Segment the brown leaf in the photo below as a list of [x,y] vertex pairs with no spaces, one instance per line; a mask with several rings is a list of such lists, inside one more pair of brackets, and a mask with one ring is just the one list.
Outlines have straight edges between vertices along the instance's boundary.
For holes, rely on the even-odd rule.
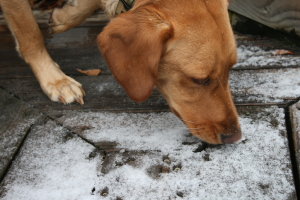
[[286,50],[282,49],[278,49],[276,50],[275,50],[271,53],[274,55],[280,55],[293,54],[293,52]]
[[87,70],[83,70],[77,69],[78,72],[89,75],[90,76],[96,76],[100,74],[102,70],[98,69]]

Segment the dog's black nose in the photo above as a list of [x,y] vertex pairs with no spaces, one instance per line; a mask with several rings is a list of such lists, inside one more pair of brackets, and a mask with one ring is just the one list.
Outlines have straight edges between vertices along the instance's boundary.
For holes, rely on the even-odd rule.
[[221,142],[224,144],[234,144],[239,143],[239,142],[242,138],[242,137],[241,133],[234,133],[236,134],[226,135],[221,134]]

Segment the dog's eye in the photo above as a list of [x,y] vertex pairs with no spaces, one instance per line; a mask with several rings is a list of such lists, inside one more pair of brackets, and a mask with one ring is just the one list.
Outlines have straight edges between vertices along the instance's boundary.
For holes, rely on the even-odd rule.
[[209,85],[210,81],[211,81],[210,78],[202,79],[198,79],[192,78],[193,82],[199,85],[206,85],[204,86]]

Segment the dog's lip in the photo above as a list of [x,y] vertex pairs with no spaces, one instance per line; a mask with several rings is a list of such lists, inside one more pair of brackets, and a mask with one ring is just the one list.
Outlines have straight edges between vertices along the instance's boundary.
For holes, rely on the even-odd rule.
[[233,143],[235,144],[239,144],[246,140],[246,139],[242,133],[241,139],[240,139]]
[[241,138],[236,141],[228,143],[227,143],[223,141],[227,138],[226,137],[230,138],[231,137],[235,135],[221,134],[220,135],[220,140],[222,144],[239,144],[244,141],[246,140],[246,139],[242,133],[241,134]]

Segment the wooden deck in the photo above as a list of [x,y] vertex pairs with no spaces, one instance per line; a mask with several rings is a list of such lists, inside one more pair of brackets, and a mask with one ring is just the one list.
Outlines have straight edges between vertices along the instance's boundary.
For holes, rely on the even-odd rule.
[[[90,24],[86,24],[57,35],[49,35],[47,28],[42,28],[42,30],[47,48],[51,56],[59,65],[63,71],[83,84],[83,87],[86,92],[85,103],[82,107],[76,104],[64,105],[59,103],[51,102],[43,93],[38,84],[31,70],[28,66],[17,54],[13,38],[9,32],[0,32],[1,41],[0,46],[0,87],[12,93],[17,97],[32,105],[37,108],[45,111],[62,110],[140,110],[159,111],[168,109],[167,103],[155,89],[149,99],[142,103],[136,103],[131,101],[121,87],[113,78],[100,53],[95,41],[97,36],[105,25],[100,23],[96,26]],[[265,50],[280,49],[287,49],[295,53],[288,58],[300,59],[300,48],[293,45],[289,45],[277,40],[252,36],[237,36],[237,44],[245,46],[255,46]],[[253,74],[258,73],[274,74],[272,76],[278,76],[281,72],[280,70],[296,69],[300,68],[300,65],[288,65],[286,66],[276,65],[266,66],[250,66],[233,68],[231,72],[232,77],[240,77],[247,73]],[[263,105],[264,103],[258,100],[248,101],[249,93],[241,91],[237,93],[233,93],[233,97],[239,97],[239,100],[234,101],[239,105],[244,105],[249,103]],[[101,69],[102,73],[96,77],[92,77],[81,74],[75,69],[80,69],[84,70],[91,69]],[[269,103],[285,105],[292,101],[298,100],[293,96],[284,98],[277,102],[267,102]],[[240,100],[241,95],[245,97]]]
[[[14,47],[14,41],[9,32],[4,33],[0,33],[1,40],[0,49],[0,79],[0,86],[13,93],[18,97],[28,102],[38,108],[44,110],[51,110],[72,109],[80,110],[84,109],[115,110],[123,110],[140,109],[153,110],[168,109],[167,105],[161,96],[155,90],[149,100],[140,104],[132,102],[123,90],[112,77],[109,70],[101,56],[95,41],[97,36],[101,31],[104,25],[99,26],[83,27],[73,29],[65,33],[52,36],[47,33],[47,29],[43,29],[43,33],[45,38],[47,49],[52,57],[61,67],[66,74],[71,76],[83,84],[83,87],[87,94],[84,105],[80,106],[76,104],[66,105],[51,102],[42,92],[31,70],[22,59],[20,59]],[[97,77],[90,77],[81,74],[75,69],[102,69],[101,75]]]
[[[48,34],[47,28],[41,25],[47,48],[51,56],[60,66],[64,72],[83,84],[83,87],[86,92],[85,103],[83,106],[76,104],[65,105],[52,102],[44,95],[30,69],[18,55],[15,49],[14,41],[9,32],[0,32],[0,89],[5,93],[9,93],[21,101],[22,106],[33,107],[35,111],[21,112],[25,115],[33,115],[38,122],[38,117],[49,117],[55,120],[59,123],[64,124],[65,122],[59,118],[73,111],[85,112],[90,111],[131,112],[160,112],[169,111],[167,103],[155,89],[150,98],[142,103],[135,103],[131,101],[123,90],[114,79],[99,52],[95,39],[106,23],[86,23],[67,32],[53,36]],[[265,101],[254,98],[263,94],[256,92],[250,92],[246,87],[243,90],[233,90],[233,97],[236,104],[241,115],[253,116],[263,108],[269,107],[271,105],[283,108],[288,112],[289,106],[297,101],[300,97],[292,95],[282,98],[276,98]],[[230,74],[232,82],[239,81],[240,77],[250,76],[249,81],[249,86],[255,85],[259,78],[258,74],[267,76],[280,77],[283,72],[287,72],[293,70],[298,73],[300,70],[300,63],[285,66],[279,65],[263,66],[249,66],[233,68]],[[268,38],[260,38],[255,36],[237,35],[237,45],[261,47],[264,50],[287,49],[295,54],[288,56],[292,59],[300,59],[300,48],[296,46],[283,43],[280,41]],[[294,167],[294,175],[296,186],[299,186],[299,175],[296,165],[300,160],[296,150],[291,149],[292,155],[292,163]],[[76,69],[101,69],[102,73],[96,77],[90,77],[79,73]],[[292,124],[287,124],[287,130],[290,142],[290,147],[299,147],[299,140],[292,141]],[[99,144],[92,144],[110,152],[114,148],[115,144],[111,143],[103,143]],[[81,130],[76,127],[68,127],[72,132],[80,134]],[[4,104],[3,102],[0,113],[4,116]],[[6,115],[11,120],[17,116],[14,115]],[[30,126],[22,130],[26,135]],[[287,123],[292,123],[288,115],[286,118]],[[44,114],[43,116],[37,115],[36,110]],[[22,142],[15,144],[18,150]],[[21,135],[19,140],[23,141],[24,135]],[[1,127],[0,136],[4,131],[3,127]],[[18,151],[16,149],[11,157]],[[5,113],[11,112],[6,109]],[[298,134],[296,130],[293,134]],[[9,161],[5,169],[9,166]],[[10,98],[9,95],[4,99]]]

